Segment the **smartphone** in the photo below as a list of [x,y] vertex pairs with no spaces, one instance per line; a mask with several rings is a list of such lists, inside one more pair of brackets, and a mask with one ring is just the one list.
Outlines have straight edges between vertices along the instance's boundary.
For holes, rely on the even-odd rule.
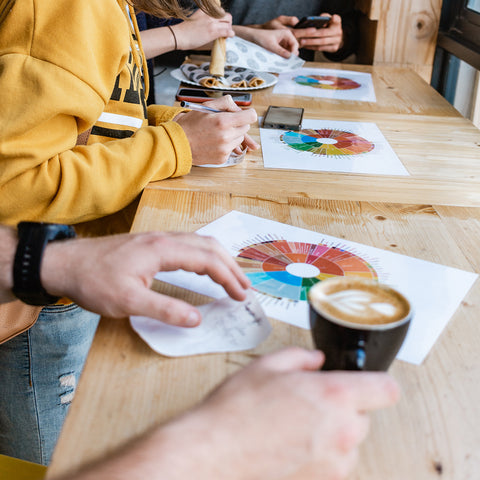
[[298,108],[278,106],[269,106],[263,121],[263,128],[278,129],[292,130],[296,131],[300,130],[302,122],[304,110],[303,108]]
[[176,99],[179,101],[185,101],[201,103],[212,99],[219,98],[226,95],[231,95],[235,103],[240,106],[247,106],[251,104],[252,100],[252,94],[247,92],[227,92],[219,90],[214,90],[190,88],[179,87],[176,94]]
[[309,17],[304,17],[292,28],[297,29],[309,28],[313,27],[318,28],[323,28],[327,27],[331,19],[331,16],[307,16]]

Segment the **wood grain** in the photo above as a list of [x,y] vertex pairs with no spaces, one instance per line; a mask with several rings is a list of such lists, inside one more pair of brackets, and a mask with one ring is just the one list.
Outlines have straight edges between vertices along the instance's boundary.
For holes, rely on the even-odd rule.
[[[47,477],[51,479],[61,474],[67,474],[115,449],[158,423],[163,422],[194,404],[227,375],[251,361],[256,356],[290,344],[313,348],[307,331],[275,321],[273,334],[259,348],[242,353],[201,355],[179,359],[169,359],[153,353],[130,329],[127,321],[102,320]],[[390,373],[401,383],[403,398],[397,406],[374,414],[369,438],[363,448],[359,466],[352,478],[356,480],[431,480],[441,478],[447,480],[474,479],[480,468],[480,433],[474,424],[480,416],[479,390],[480,362],[478,319],[480,315],[480,285],[477,281],[422,366],[415,366],[399,361],[394,363]],[[155,229],[192,231],[234,209],[368,245],[467,270],[478,270],[480,254],[477,240],[480,229],[479,209],[371,202],[319,200],[281,195],[250,196],[215,192],[194,192],[147,189],[142,197],[133,230],[140,231]],[[195,303],[203,303],[206,298],[177,288],[157,285],[160,290]],[[476,219],[469,227],[468,218]]]
[[341,111],[350,114],[357,112],[377,112],[461,117],[460,113],[422,78],[411,69],[384,65],[357,65],[338,63],[307,62],[304,67],[313,68],[328,68],[371,73],[376,96],[376,102],[349,101],[310,97],[300,97],[292,95],[279,95],[273,94],[273,87],[252,92],[254,99],[253,104],[257,107],[279,104],[287,106],[302,106],[308,110],[324,114],[336,111]]
[[[261,151],[249,152],[242,164],[231,167],[216,169],[194,167],[187,176],[149,184],[149,188],[163,188],[183,190],[201,190],[216,191],[225,189],[231,193],[253,195],[274,194],[279,191],[306,198],[362,201],[383,201],[397,203],[406,203],[466,206],[480,206],[480,146],[480,131],[469,121],[459,116],[445,117],[439,116],[391,114],[378,112],[345,111],[341,108],[324,113],[320,108],[316,110],[313,103],[306,108],[305,118],[371,122],[377,125],[411,176],[395,176],[369,175],[273,169],[264,169]],[[256,141],[260,142],[258,126],[253,126],[249,132]],[[257,111],[260,116],[265,115],[266,107],[258,106]],[[299,100],[295,105],[303,105]]]

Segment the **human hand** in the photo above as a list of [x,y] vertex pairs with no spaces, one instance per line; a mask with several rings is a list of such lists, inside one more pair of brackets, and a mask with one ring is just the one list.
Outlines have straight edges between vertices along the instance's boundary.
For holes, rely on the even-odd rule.
[[209,276],[216,282],[223,286],[229,295],[236,300],[244,300],[250,283],[236,262],[215,239],[190,233],[169,233],[153,232],[151,233],[71,240],[50,243],[45,250],[41,271],[42,286],[52,295],[66,296],[85,308],[106,316],[119,318],[131,315],[142,315],[152,317],[173,325],[192,327],[200,323],[201,317],[198,309],[182,301],[150,290],[154,275],[159,271],[170,271],[181,269]]
[[171,26],[175,33],[177,40],[177,45],[179,50],[185,50],[194,49],[202,47],[207,50],[209,44],[218,38],[235,36],[235,34],[232,28],[232,17],[228,12],[221,18],[215,18],[211,17],[201,10],[199,8],[185,21],[175,25]]
[[220,113],[208,113],[193,111],[177,115],[175,120],[183,129],[189,141],[194,165],[213,164],[222,164],[226,162],[230,154],[238,148],[248,148],[252,150],[259,148],[258,144],[247,134],[251,124],[258,119],[254,109],[242,109],[234,103],[230,95],[204,103],[204,105],[223,111]]
[[[328,52],[337,52],[343,45],[343,36],[342,21],[340,15],[333,15],[327,27],[317,29],[312,27],[303,29],[292,29],[293,33],[299,42],[300,48],[304,48],[312,50]],[[329,15],[324,13],[323,15]]]
[[260,26],[265,29],[283,29],[295,26],[300,20],[295,16],[290,16],[282,15],[263,24]]
[[[320,478],[324,480],[345,478],[352,469],[357,459],[359,445],[366,436],[369,422],[366,412],[392,405],[399,397],[397,384],[385,373],[361,372],[318,372],[324,357],[320,351],[308,351],[298,348],[290,348],[267,356],[255,361],[221,385],[196,409],[158,430],[152,439],[151,447],[166,454],[163,461],[176,467],[175,472],[163,472],[165,477],[173,479],[190,478],[194,470],[196,479],[225,478],[232,480],[261,480],[294,479],[311,480]],[[189,451],[188,459],[182,454]]]
[[242,30],[235,26],[235,30],[239,36],[257,44],[262,47],[285,58],[289,58],[291,54],[298,55],[298,49],[299,45],[297,40],[290,29],[285,28],[277,29],[268,29],[258,28],[242,27]]

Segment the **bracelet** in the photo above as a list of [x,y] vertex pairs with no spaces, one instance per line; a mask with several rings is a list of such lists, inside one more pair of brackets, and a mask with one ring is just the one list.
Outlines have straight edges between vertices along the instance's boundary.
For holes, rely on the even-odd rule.
[[166,26],[171,32],[173,36],[175,44],[174,49],[174,51],[178,50],[177,39],[175,34],[171,26],[170,25],[166,25]]

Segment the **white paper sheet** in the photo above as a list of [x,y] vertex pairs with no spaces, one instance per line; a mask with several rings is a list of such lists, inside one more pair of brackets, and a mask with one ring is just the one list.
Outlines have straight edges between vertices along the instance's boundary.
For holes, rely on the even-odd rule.
[[372,78],[370,73],[358,72],[346,70],[309,68],[303,68],[286,73],[280,73],[278,82],[273,91],[274,94],[284,94],[300,96],[317,97],[343,100],[372,102],[376,102],[376,98]]
[[306,62],[297,56],[292,55],[287,59],[253,43],[247,41],[237,36],[226,39],[226,65],[240,66],[258,71],[270,72],[274,73],[285,72],[295,70],[302,66]]
[[[268,316],[304,328],[309,328],[307,301],[301,299],[303,285],[335,275],[358,275],[368,278],[377,278],[380,282],[388,284],[405,294],[412,303],[415,313],[410,330],[397,358],[419,365],[424,359],[478,276],[477,274],[398,254],[361,244],[246,214],[236,211],[232,211],[197,231],[198,234],[214,236],[233,256],[244,255],[249,246],[263,244],[257,247],[261,253],[253,253],[243,266],[256,291],[256,296]],[[218,298],[225,295],[224,290],[209,279],[184,272],[168,272],[156,275],[161,280]],[[305,252],[319,245],[318,250],[305,259]]]
[[251,349],[263,342],[269,335],[271,331],[271,326],[259,303],[252,292],[249,292],[247,299],[243,302],[238,302],[226,297],[198,307],[202,315],[202,323],[196,328],[184,328],[168,325],[157,320],[146,317],[132,316],[130,320],[132,327],[145,342],[156,352],[168,356],[175,357],[215,352],[236,351]]
[[260,133],[263,159],[265,168],[271,168],[349,173],[404,176],[410,175],[375,123],[303,119],[301,130],[297,132],[273,129],[260,128]]

